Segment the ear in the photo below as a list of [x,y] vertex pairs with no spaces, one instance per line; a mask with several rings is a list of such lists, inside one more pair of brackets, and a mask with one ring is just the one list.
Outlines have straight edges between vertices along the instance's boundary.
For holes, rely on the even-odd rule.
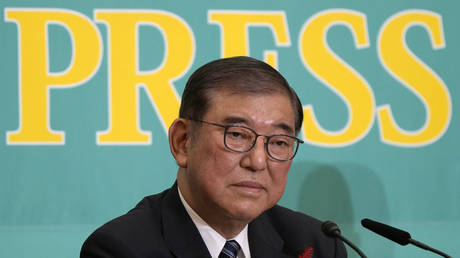
[[188,120],[181,118],[177,118],[172,124],[169,128],[168,134],[169,140],[170,150],[176,161],[179,166],[184,168],[187,167],[188,151],[189,143],[191,135],[189,134],[190,128],[189,129],[190,124]]

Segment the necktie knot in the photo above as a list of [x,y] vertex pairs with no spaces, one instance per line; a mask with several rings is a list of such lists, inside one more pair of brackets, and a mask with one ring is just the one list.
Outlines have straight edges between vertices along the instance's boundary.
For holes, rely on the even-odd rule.
[[236,258],[237,256],[237,254],[241,247],[240,246],[237,241],[233,240],[227,240],[219,256],[219,258]]

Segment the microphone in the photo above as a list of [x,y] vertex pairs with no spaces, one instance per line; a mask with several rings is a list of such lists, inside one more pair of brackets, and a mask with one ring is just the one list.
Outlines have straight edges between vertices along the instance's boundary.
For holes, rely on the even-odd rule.
[[322,223],[321,228],[323,232],[324,233],[328,236],[332,237],[336,237],[340,239],[348,245],[353,249],[363,258],[367,258],[367,256],[356,246],[342,235],[340,230],[336,223],[335,223],[331,221],[326,221]]
[[362,226],[370,230],[371,231],[397,243],[404,246],[410,243],[418,247],[435,253],[439,255],[448,258],[452,257],[440,251],[426,245],[416,240],[412,239],[410,234],[407,232],[397,228],[365,218],[361,222]]

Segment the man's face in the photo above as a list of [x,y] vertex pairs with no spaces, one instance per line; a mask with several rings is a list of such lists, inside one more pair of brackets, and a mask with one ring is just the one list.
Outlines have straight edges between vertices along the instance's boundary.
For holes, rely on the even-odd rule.
[[[224,128],[202,123],[194,127],[195,132],[187,148],[187,162],[184,175],[184,182],[190,191],[186,199],[197,213],[206,220],[210,217],[226,218],[244,221],[250,221],[277,203],[283,194],[291,161],[280,162],[269,158],[264,147],[265,137],[258,137],[256,144],[253,149],[245,153],[237,153],[226,148],[224,144]],[[294,136],[294,113],[289,98],[285,95],[275,93],[263,95],[241,95],[218,92],[213,94],[210,108],[201,120],[227,125],[240,125],[248,127],[263,135],[286,134]]]

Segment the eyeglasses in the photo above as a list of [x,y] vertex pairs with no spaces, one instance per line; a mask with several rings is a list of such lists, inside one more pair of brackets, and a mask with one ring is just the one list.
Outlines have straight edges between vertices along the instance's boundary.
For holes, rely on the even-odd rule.
[[261,136],[267,138],[264,144],[268,156],[277,161],[288,161],[293,159],[298,149],[300,143],[304,143],[304,141],[292,136],[281,134],[276,134],[268,136],[259,134],[252,129],[244,126],[236,125],[226,125],[200,120],[193,120],[191,121],[199,122],[219,127],[224,128],[224,144],[226,148],[232,151],[241,153],[248,152],[255,146],[258,137]]

